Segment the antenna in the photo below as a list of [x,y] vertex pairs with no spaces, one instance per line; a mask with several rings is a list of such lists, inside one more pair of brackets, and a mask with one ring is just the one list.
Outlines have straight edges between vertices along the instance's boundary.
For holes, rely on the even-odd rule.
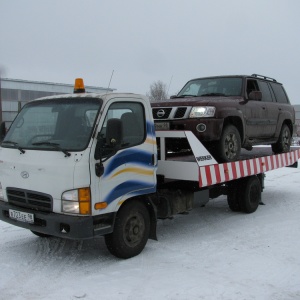
[[112,72],[108,86],[107,91],[108,93],[108,89],[110,88],[111,81],[114,73],[114,69]]
[[172,75],[170,80],[167,92],[167,96],[169,93],[170,86],[172,81],[173,75]]

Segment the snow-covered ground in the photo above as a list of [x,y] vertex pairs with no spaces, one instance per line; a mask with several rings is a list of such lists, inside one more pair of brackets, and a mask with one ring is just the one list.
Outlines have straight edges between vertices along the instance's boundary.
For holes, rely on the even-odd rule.
[[46,239],[38,238],[28,231],[0,221],[0,299],[65,299],[188,299],[226,299],[230,300],[257,299],[283,300],[300,298],[300,169],[284,168],[267,173],[264,192],[262,198],[265,205],[261,205],[255,213],[249,215],[230,211],[224,196],[211,201],[204,207],[198,205],[187,215],[179,215],[172,220],[158,221],[158,241],[149,240],[144,250],[139,256],[126,260],[120,260],[110,255],[105,246],[103,238],[84,241],[69,241],[56,238]]

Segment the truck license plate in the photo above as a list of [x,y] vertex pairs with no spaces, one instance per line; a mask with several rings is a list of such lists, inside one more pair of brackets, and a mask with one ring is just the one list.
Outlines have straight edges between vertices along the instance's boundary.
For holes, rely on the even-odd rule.
[[155,123],[155,129],[158,130],[169,130],[170,128],[170,123],[168,122],[159,122]]
[[11,219],[14,219],[23,222],[30,223],[34,223],[34,214],[22,212],[20,211],[9,209],[9,215]]

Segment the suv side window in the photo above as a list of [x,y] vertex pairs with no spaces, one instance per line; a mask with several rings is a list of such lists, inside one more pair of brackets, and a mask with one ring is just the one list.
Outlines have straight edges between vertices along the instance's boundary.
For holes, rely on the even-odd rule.
[[272,83],[270,83],[273,91],[275,95],[277,102],[282,103],[289,103],[289,101],[283,88],[280,84]]
[[271,92],[269,86],[270,85],[266,82],[262,81],[258,81],[259,88],[262,93],[262,101],[267,102],[272,102],[272,97]]
[[250,92],[255,91],[259,91],[258,85],[256,80],[250,79],[248,79],[247,82],[246,90],[247,98],[249,97]]

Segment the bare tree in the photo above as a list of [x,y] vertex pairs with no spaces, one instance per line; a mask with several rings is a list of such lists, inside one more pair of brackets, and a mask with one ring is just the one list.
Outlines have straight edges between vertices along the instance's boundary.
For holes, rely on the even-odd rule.
[[166,84],[159,80],[154,82],[150,85],[150,91],[146,95],[149,97],[150,101],[162,101],[168,98],[167,92],[167,88]]

